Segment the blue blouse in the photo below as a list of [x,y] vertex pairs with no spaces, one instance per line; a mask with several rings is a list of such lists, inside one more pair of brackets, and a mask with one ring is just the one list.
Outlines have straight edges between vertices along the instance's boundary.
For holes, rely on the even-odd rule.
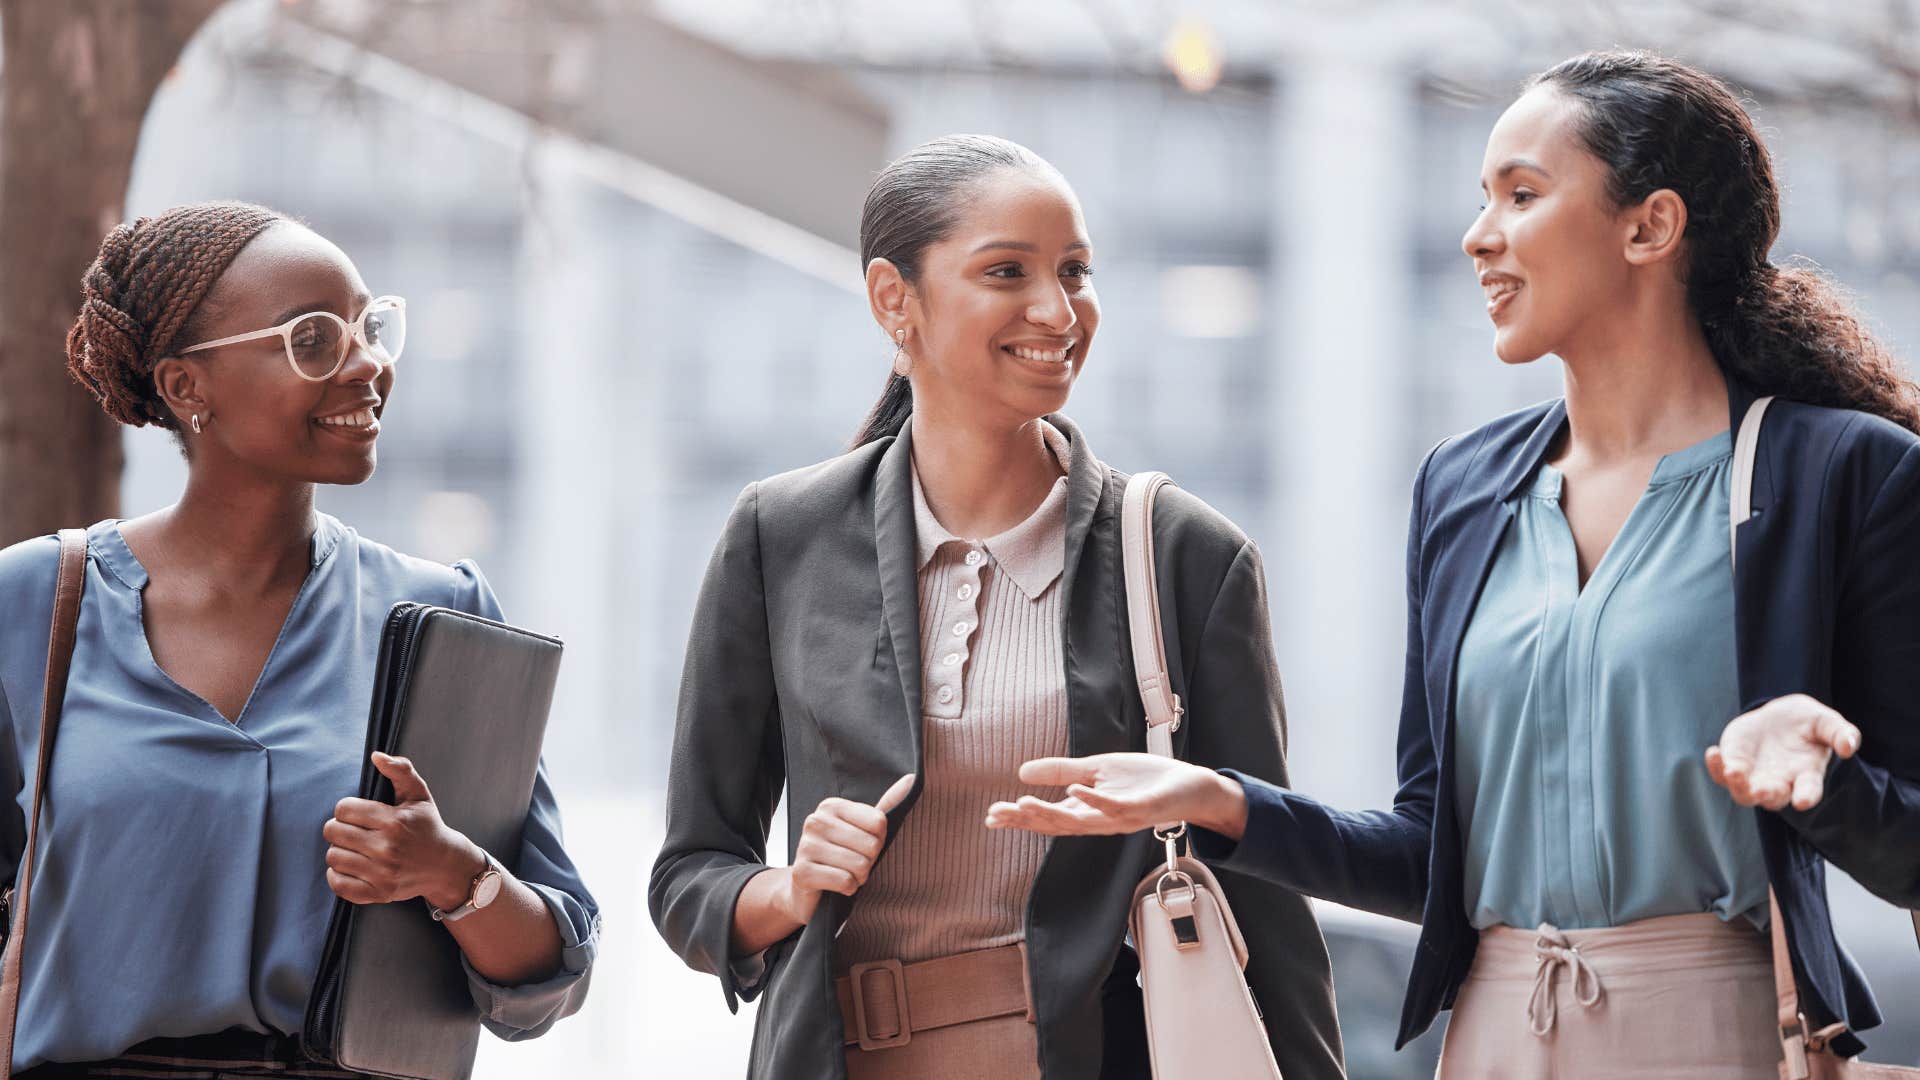
[[[498,601],[474,564],[436,565],[396,553],[321,513],[312,543],[312,567],[237,723],[168,677],[153,660],[144,631],[141,596],[148,577],[111,521],[92,526],[77,641],[42,819],[14,1065],[110,1058],[145,1038],[213,1033],[233,1028],[293,1035],[300,1030],[334,897],[325,882],[323,826],[337,801],[358,789],[378,644],[390,606],[401,600],[423,601],[500,620]],[[562,972],[539,984],[502,987],[468,969],[470,988],[486,1026],[507,1040],[536,1036],[581,1005],[598,942],[599,911],[561,843],[559,813],[543,767],[535,785],[520,851],[492,853],[547,901],[564,942]],[[21,814],[30,806],[58,544],[42,537],[0,552],[0,764]],[[0,871],[13,878],[24,838],[23,818],[8,814]]]
[[1754,816],[1709,779],[1702,756],[1739,708],[1728,522],[1732,440],[1724,433],[1660,459],[1644,492],[1582,590],[1573,537],[1561,510],[1562,475],[1543,462],[1515,510],[1460,647],[1457,683],[1456,804],[1465,836],[1465,905],[1473,926],[1600,928],[1654,916],[1706,912],[1765,924],[1768,885]]

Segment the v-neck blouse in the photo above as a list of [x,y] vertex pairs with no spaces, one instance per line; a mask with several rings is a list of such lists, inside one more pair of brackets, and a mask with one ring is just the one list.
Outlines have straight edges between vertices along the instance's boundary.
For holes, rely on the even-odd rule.
[[[14,1065],[110,1058],[143,1039],[242,1030],[296,1034],[301,1026],[334,898],[325,882],[323,825],[338,800],[357,791],[379,640],[389,608],[400,600],[429,602],[498,620],[503,616],[491,590],[472,562],[438,565],[401,555],[321,513],[312,544],[312,566],[237,723],[168,677],[153,660],[141,615],[147,575],[112,520],[92,527],[77,641],[42,819]],[[563,940],[563,971],[544,983],[503,987],[467,970],[478,1013],[496,1033],[512,1038],[537,1034],[580,1005],[598,941],[599,910],[561,844],[557,804],[542,767],[534,787],[521,850],[492,853],[547,900]],[[0,707],[0,774],[12,777],[13,825],[1,827],[0,868],[10,880],[17,868],[36,757],[56,544],[43,537],[0,552]]]
[[1649,483],[1583,589],[1572,534],[1561,509],[1562,475],[1544,462],[1514,501],[1514,513],[1459,649],[1455,775],[1465,847],[1465,905],[1473,926],[1601,928],[1655,916],[1705,912],[1764,923],[1768,886],[1753,816],[1708,777],[1702,755],[1738,710],[1732,577],[1727,527],[1732,439],[1724,433],[1659,459]]

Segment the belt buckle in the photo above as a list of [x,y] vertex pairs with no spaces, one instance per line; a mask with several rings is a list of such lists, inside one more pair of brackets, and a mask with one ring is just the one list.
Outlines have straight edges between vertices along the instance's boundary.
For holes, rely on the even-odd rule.
[[[855,1017],[855,1031],[860,1049],[866,1051],[894,1048],[908,1044],[912,1034],[903,966],[897,958],[856,964],[849,971]],[[892,1036],[875,1037],[869,1032],[866,1007],[865,976],[874,971],[886,971],[892,983],[899,1021],[900,1030]]]

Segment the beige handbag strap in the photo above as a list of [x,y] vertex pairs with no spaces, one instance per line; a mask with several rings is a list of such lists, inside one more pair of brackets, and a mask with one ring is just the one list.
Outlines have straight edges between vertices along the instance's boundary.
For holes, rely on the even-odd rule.
[[84,583],[86,533],[82,530],[60,530],[60,550],[50,634],[36,772],[27,832],[12,896],[12,921],[0,970],[0,1080],[6,1080],[12,1076],[13,1047],[23,970],[22,965],[39,821],[46,790],[55,739],[77,635],[77,626]]
[[1124,492],[1122,512],[1122,550],[1134,666],[1147,718],[1149,752],[1172,757],[1172,735],[1179,728],[1184,710],[1172,688],[1164,646],[1153,557],[1152,510],[1159,489],[1173,482],[1162,472],[1147,472],[1132,476]]
[[[1153,557],[1152,511],[1158,490],[1173,483],[1165,473],[1150,471],[1132,475],[1124,491],[1121,520],[1124,576],[1134,668],[1147,719],[1147,748],[1152,754],[1173,757],[1173,735],[1179,727],[1185,710],[1172,687],[1165,650]],[[1176,831],[1185,823],[1169,822],[1157,827],[1155,832]]]
[[1784,921],[1777,897],[1769,888],[1771,950],[1778,1009],[1777,1013],[1778,1027],[1789,1080],[1806,1080],[1812,1074],[1807,1053],[1823,1049],[1830,1040],[1846,1031],[1846,1024],[1837,1022],[1816,1031],[1809,1031],[1805,1016],[1799,1010],[1797,989],[1784,927]]

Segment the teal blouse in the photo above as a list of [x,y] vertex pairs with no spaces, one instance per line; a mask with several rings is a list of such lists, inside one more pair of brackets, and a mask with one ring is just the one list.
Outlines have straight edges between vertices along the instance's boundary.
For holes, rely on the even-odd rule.
[[1473,926],[1602,928],[1654,916],[1706,912],[1765,925],[1768,886],[1754,816],[1709,779],[1702,756],[1738,709],[1732,579],[1727,526],[1732,439],[1724,433],[1660,459],[1645,490],[1583,590],[1579,585],[1575,545],[1560,506],[1562,475],[1545,462],[1515,501],[1515,512],[1462,642],[1457,679],[1456,786],[1466,851],[1465,904]]

